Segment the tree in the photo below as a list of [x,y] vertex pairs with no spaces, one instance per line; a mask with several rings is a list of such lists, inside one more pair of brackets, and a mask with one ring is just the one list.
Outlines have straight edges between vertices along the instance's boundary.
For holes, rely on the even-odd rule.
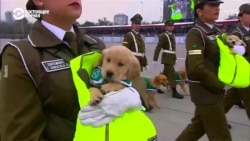
[[93,22],[87,21],[85,23],[80,26],[93,26],[97,25]]
[[234,15],[229,15],[228,18],[224,19],[226,20],[237,19],[238,17],[238,15],[236,14],[232,14]]
[[98,21],[97,25],[102,26],[109,25],[113,25],[113,23],[107,20],[105,16],[103,19],[98,19]]

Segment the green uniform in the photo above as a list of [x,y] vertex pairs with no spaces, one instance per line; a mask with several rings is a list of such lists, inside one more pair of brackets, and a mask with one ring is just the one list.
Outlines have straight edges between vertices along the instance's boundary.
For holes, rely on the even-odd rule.
[[[2,57],[1,81],[0,88],[0,97],[1,101],[0,105],[1,121],[2,126],[1,133],[2,141],[25,140],[40,141],[44,140],[53,141],[72,140],[74,135],[76,121],[79,110],[80,110],[76,91],[69,66],[69,62],[45,50],[46,49],[57,49],[63,52],[68,56],[73,57],[77,56],[63,41],[59,39],[38,21],[33,26],[28,36],[30,38],[8,44],[3,48]],[[84,35],[82,41],[84,42],[82,45],[83,52],[87,51],[91,46],[105,47],[105,44],[96,38],[94,39]]]
[[175,88],[176,86],[175,75],[175,71],[174,67],[176,60],[176,43],[174,34],[166,31],[166,32],[160,35],[159,37],[159,41],[155,49],[154,54],[153,60],[156,61],[158,60],[159,54],[162,48],[163,50],[161,58],[161,63],[165,65],[164,66],[163,74],[166,75],[170,84],[171,88]]
[[[232,107],[235,103],[241,100],[243,100],[243,101],[247,115],[250,121],[250,86],[246,88],[232,88],[228,90],[226,95],[224,101],[225,112],[228,112]],[[239,25],[235,29],[232,34],[237,36],[245,42],[247,46],[246,47],[246,52],[244,56],[248,61],[250,64],[250,31],[247,31],[243,26]]]
[[[4,141],[23,140],[38,141],[69,141],[73,140],[76,124],[77,116],[80,109],[76,90],[73,82],[72,73],[69,66],[69,62],[58,55],[58,52],[63,52],[64,56],[71,58],[78,56],[63,41],[57,38],[54,34],[41,24],[39,19],[33,26],[29,34],[28,39],[10,43],[5,46],[1,55],[1,69],[0,98],[1,128],[1,139]],[[80,54],[88,52],[93,49],[101,50],[105,48],[105,44],[97,38],[79,34],[78,37],[82,37],[81,43],[78,48]],[[144,87],[141,88],[141,81],[137,80],[132,84],[140,93],[144,93]],[[47,49],[57,49],[54,53],[48,51]],[[84,80],[90,80],[87,76]]]
[[219,48],[216,42],[215,35],[221,34],[217,27],[213,29],[199,19],[199,18],[195,21],[195,25],[188,33],[186,39],[186,43],[187,55],[185,65],[186,65],[187,75],[190,81],[189,86],[191,99],[195,106],[195,112],[190,124],[186,127],[176,140],[179,141],[194,141],[198,140],[206,133],[210,141],[232,141],[230,132],[228,128],[223,106],[224,90],[224,84],[220,82],[217,75],[218,73],[218,68],[220,59],[219,54]]
[[141,66],[141,69],[146,66],[148,65],[147,59],[145,55],[145,43],[143,37],[140,33],[137,33],[133,30],[131,31],[126,34],[125,35],[123,41],[123,45],[125,46],[132,51],[132,52],[139,61]]

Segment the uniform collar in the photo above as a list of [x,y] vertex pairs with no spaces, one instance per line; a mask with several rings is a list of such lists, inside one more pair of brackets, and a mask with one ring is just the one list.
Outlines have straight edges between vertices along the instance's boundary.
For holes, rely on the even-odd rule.
[[243,27],[247,30],[245,31],[250,32],[250,27],[244,26]]
[[166,31],[167,34],[172,35],[172,32]]
[[137,35],[139,35],[139,32],[138,32],[133,29],[132,28],[132,32],[133,32]]
[[[65,35],[66,31],[62,29],[61,28],[47,22],[43,20],[41,22],[44,27],[45,27],[50,31],[58,38],[61,40],[63,40],[63,39]],[[74,33],[73,27],[73,25],[69,31]]]
[[33,25],[29,34],[28,37],[29,42],[33,45],[31,46],[38,47],[53,47],[59,44],[62,44],[63,42],[63,41],[56,37],[52,32],[42,25],[40,20],[37,20]]
[[[40,20],[37,20],[33,25],[30,32],[28,36],[28,39],[32,46],[35,47],[54,47],[58,45],[63,44],[63,41],[61,40],[54,34],[48,29],[44,26],[43,25]],[[87,43],[90,45],[97,44],[98,42],[96,39],[90,36],[84,34],[79,31],[80,32],[75,32],[77,35],[77,37],[80,37],[82,41],[82,43]]]
[[250,28],[250,27],[247,27],[240,24],[238,24],[238,28],[245,36],[245,34],[249,34],[250,30],[249,32]]
[[212,34],[216,32],[218,32],[218,29],[214,27],[216,27],[215,24],[209,24],[209,25],[206,23],[205,23],[198,18],[198,19],[195,20],[195,26],[196,26],[201,29],[207,34]]

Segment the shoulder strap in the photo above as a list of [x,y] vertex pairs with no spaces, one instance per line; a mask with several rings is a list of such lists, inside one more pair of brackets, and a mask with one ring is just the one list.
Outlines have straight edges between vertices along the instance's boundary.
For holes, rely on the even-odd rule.
[[172,51],[173,49],[172,48],[172,44],[170,40],[169,36],[166,32],[165,34],[168,40],[169,44],[169,50]]
[[131,31],[130,33],[134,41],[135,47],[136,52],[138,52],[138,45],[134,35]]

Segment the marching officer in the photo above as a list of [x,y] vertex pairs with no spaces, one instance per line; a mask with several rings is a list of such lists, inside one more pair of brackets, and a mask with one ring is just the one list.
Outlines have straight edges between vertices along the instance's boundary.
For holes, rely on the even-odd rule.
[[[132,30],[126,34],[124,36],[123,43],[121,44],[131,50],[134,55],[139,61],[141,67],[141,71],[143,71],[143,66],[146,70],[149,69],[149,68],[145,54],[145,43],[142,35],[140,34],[141,22],[143,18],[142,17],[140,14],[136,14],[130,19],[132,23]],[[148,98],[146,94],[146,85],[143,79],[138,79],[133,81],[133,86],[139,88],[141,91],[140,96],[141,94],[142,104],[146,107],[147,111],[149,111],[153,108],[148,104]],[[136,85],[138,86],[135,86]]]
[[153,60],[153,65],[156,65],[156,60],[157,62],[159,54],[162,48],[163,50],[161,61],[161,63],[164,64],[164,68],[163,73],[164,74],[166,75],[170,83],[170,85],[172,89],[172,97],[175,98],[179,99],[183,99],[184,96],[178,93],[176,89],[175,70],[174,66],[176,61],[176,44],[175,37],[173,33],[174,27],[174,22],[171,20],[165,22],[165,26],[166,32],[160,35],[159,37],[159,41],[156,48],[155,48]]
[[218,75],[218,69],[220,61],[219,46],[216,42],[216,36],[221,34],[221,32],[215,25],[215,21],[219,18],[220,4],[223,3],[221,0],[195,0],[195,9],[194,15],[196,19],[194,22],[194,27],[191,29],[189,31],[186,38],[186,46],[187,54],[185,63],[188,77],[189,79],[189,87],[191,99],[195,106],[194,116],[191,121],[178,137],[175,141],[197,141],[206,133],[209,140],[212,141],[232,141],[231,135],[227,123],[223,103],[225,91],[224,89],[225,85],[219,80]]
[[146,70],[149,69],[149,68],[146,56],[145,55],[145,44],[144,39],[142,35],[141,33],[140,35],[141,22],[143,18],[142,17],[140,14],[136,14],[131,18],[132,26],[132,30],[126,34],[125,35],[123,41],[123,45],[130,49],[135,56],[139,61],[141,66],[141,70],[143,70],[143,66]]
[[[232,33],[232,34],[237,36],[245,42],[247,46],[246,47],[246,53],[243,55],[250,64],[250,3],[245,3],[247,4],[242,4],[239,8],[239,12],[238,16],[239,20],[239,23]],[[243,107],[241,103],[241,99],[242,100],[249,119],[250,121],[250,94],[249,96],[250,90],[250,86],[246,87],[248,88],[232,88],[228,90],[226,95],[224,99],[224,104],[225,112],[228,112],[236,102],[237,106],[238,105]]]

